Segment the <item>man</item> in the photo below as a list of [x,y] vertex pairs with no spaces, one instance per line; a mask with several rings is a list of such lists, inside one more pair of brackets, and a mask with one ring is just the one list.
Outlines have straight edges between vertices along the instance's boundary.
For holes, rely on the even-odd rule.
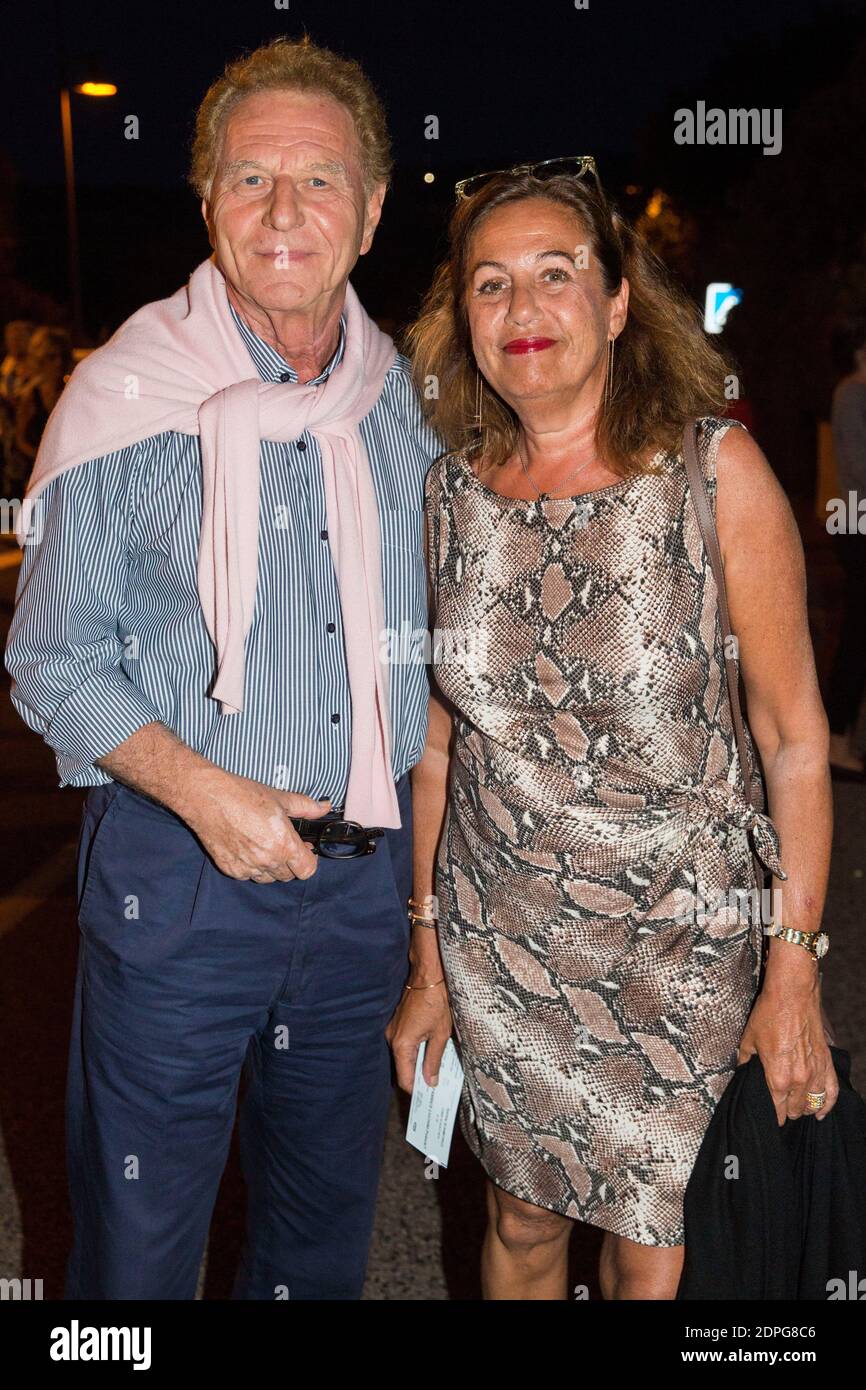
[[[37,460],[42,540],[26,550],[6,656],[18,712],[56,751],[62,785],[89,786],[79,856],[80,953],[67,1095],[68,1161],[75,1230],[66,1297],[191,1299],[227,1152],[243,1062],[242,1155],[248,1191],[247,1231],[235,1298],[357,1299],[363,1283],[391,1084],[385,1029],[407,980],[412,851],[408,773],[424,749],[429,684],[423,661],[374,667],[370,646],[385,632],[427,627],[426,587],[422,554],[423,480],[439,443],[423,422],[406,363],[360,309],[348,275],[373,242],[391,167],[381,104],[358,66],[312,44],[278,41],[229,66],[198,111],[192,173],[215,254],[175,297],[143,308],[74,374]],[[340,824],[362,811],[363,833],[349,831],[317,857],[288,817]]]

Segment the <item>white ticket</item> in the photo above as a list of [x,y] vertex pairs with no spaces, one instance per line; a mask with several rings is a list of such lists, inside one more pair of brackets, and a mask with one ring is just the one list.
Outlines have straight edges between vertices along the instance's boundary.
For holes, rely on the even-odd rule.
[[444,1050],[437,1085],[433,1087],[427,1085],[421,1072],[426,1048],[426,1040],[419,1046],[406,1138],[411,1145],[442,1167],[446,1167],[463,1084],[463,1070],[452,1040],[449,1039]]

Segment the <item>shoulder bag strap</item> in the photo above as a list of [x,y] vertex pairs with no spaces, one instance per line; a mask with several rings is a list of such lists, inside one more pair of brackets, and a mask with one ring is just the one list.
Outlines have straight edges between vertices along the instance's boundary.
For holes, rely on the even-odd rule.
[[729,701],[736,740],[746,803],[751,806],[753,802],[739,694],[739,669],[733,658],[727,654],[728,638],[732,636],[721,552],[711,506],[698,456],[697,441],[698,419],[687,422],[683,438],[683,454],[693,503],[716,583],[725,655],[724,660]]

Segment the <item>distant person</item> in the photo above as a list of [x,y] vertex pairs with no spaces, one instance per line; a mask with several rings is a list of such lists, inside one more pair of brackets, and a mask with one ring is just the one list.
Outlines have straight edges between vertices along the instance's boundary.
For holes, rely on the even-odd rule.
[[35,326],[28,321],[15,320],[7,323],[4,332],[5,355],[0,366],[0,485],[3,497],[8,497],[16,490],[12,484],[14,476],[14,446],[17,399],[26,379],[26,367],[30,340]]
[[69,335],[63,328],[41,327],[36,329],[31,338],[26,365],[26,378],[17,396],[15,422],[15,448],[26,463],[25,481],[31,470],[49,416],[57,402],[72,370],[72,353]]
[[725,320],[722,343],[735,369],[735,377],[726,379],[726,395],[731,388],[737,393],[728,399],[724,414],[726,418],[740,421],[754,437],[756,433],[755,413],[751,397],[744,392],[743,385],[744,374],[741,363],[741,354],[748,348],[749,332],[747,325],[742,321],[742,305],[734,305],[729,311]]
[[30,321],[15,320],[7,323],[4,332],[4,343],[5,355],[0,366],[0,399],[6,401],[14,399],[23,384],[29,345],[35,327]]
[[754,412],[750,400],[746,397],[737,397],[729,400],[724,413],[726,418],[736,420],[743,424],[752,435],[755,431]]
[[849,530],[834,535],[834,551],[843,570],[843,612],[837,649],[829,678],[826,707],[830,726],[830,763],[835,769],[864,774],[866,765],[853,743],[866,681],[866,504],[866,339],[865,335],[854,354],[854,370],[837,384],[832,399],[831,424],[840,494],[848,512],[853,497],[853,524],[849,523]]

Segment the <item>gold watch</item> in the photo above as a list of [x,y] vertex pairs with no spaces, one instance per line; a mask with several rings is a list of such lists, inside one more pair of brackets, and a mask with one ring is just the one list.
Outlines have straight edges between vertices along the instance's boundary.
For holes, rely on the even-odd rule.
[[802,946],[817,960],[821,959],[827,952],[829,948],[829,937],[827,933],[822,931],[809,932],[790,928],[785,928],[777,924],[773,924],[764,928],[764,935],[780,938]]

